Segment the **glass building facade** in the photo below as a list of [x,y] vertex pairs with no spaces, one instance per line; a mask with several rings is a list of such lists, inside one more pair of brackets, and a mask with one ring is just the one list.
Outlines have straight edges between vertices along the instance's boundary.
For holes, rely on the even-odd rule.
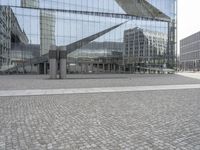
[[[21,56],[21,62],[24,62],[35,57],[41,57],[48,54],[51,45],[56,45],[57,47],[68,46],[73,47],[67,55],[68,69],[74,72],[87,72],[95,70],[100,72],[109,71],[129,70],[130,64],[133,68],[138,63],[146,66],[151,63],[152,67],[156,66],[166,64],[168,68],[174,68],[176,64],[176,0],[0,0],[0,30],[1,34],[0,39],[0,69],[12,67],[18,63],[19,63],[19,56]],[[124,41],[125,31],[139,28],[153,34],[161,34],[166,37],[164,42],[154,42],[158,38],[152,39],[153,46],[153,49],[149,49],[145,55],[148,57],[152,53],[151,57],[156,57],[162,55],[162,61],[145,61],[137,62],[134,60],[141,56],[136,56],[135,49],[131,50],[132,54],[126,52],[126,42]],[[17,62],[15,61],[14,50],[17,49]],[[138,42],[142,45],[142,38],[137,37]],[[140,54],[140,46],[136,49]],[[160,45],[162,45],[162,49],[159,49]],[[36,61],[34,65],[38,65]],[[154,53],[150,51],[157,51]]]

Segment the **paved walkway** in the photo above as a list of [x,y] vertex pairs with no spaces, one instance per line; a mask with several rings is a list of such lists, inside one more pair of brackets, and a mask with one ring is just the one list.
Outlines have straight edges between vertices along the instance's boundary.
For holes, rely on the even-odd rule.
[[134,92],[112,93],[74,94],[64,95],[35,96],[23,97],[0,97],[0,150],[199,150],[200,148],[200,89],[188,89],[186,90],[176,90],[156,91]]
[[200,150],[200,80],[176,75],[96,75],[76,76],[76,75],[66,80],[48,80],[46,76],[0,76],[0,150]]
[[174,90],[193,89],[200,89],[200,84],[186,84],[184,85],[167,85],[149,86],[144,86],[126,87],[113,87],[95,88],[85,88],[67,89],[54,89],[32,90],[0,90],[0,97],[15,96],[30,96],[47,95],[53,95],[72,94],[79,94],[98,93],[104,93],[128,92],[147,91],[151,91],[170,90]]
[[191,78],[195,79],[199,79],[200,81],[200,72],[179,72],[181,73],[177,73],[177,75],[181,75],[182,76]]

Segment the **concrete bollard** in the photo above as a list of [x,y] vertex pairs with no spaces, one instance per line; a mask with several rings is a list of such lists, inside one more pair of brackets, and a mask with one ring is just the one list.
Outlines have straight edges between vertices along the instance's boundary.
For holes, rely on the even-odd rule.
[[64,48],[60,48],[59,53],[60,57],[59,55],[60,61],[60,79],[65,79],[66,77],[66,72],[67,64],[66,66],[67,61],[66,56],[67,58],[66,54],[66,50]]
[[56,46],[51,46],[51,48],[49,52],[49,58],[50,72],[50,78],[52,79],[56,79],[57,77],[57,55]]

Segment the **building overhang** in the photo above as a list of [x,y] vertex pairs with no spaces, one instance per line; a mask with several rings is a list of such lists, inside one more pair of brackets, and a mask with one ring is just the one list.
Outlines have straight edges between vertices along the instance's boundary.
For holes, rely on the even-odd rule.
[[161,20],[170,21],[170,17],[165,14],[157,8],[155,7],[146,0],[116,0],[116,1],[125,12],[126,13],[129,15],[131,15],[144,18],[151,18],[157,20]]

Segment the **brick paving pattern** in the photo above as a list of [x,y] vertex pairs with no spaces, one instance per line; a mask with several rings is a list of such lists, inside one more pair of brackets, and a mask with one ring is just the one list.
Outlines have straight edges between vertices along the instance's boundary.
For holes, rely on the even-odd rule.
[[0,97],[0,150],[77,150],[127,150],[182,150],[200,150],[200,89],[192,90],[181,90],[134,92],[112,93],[90,94],[81,94],[46,96],[18,97]]

